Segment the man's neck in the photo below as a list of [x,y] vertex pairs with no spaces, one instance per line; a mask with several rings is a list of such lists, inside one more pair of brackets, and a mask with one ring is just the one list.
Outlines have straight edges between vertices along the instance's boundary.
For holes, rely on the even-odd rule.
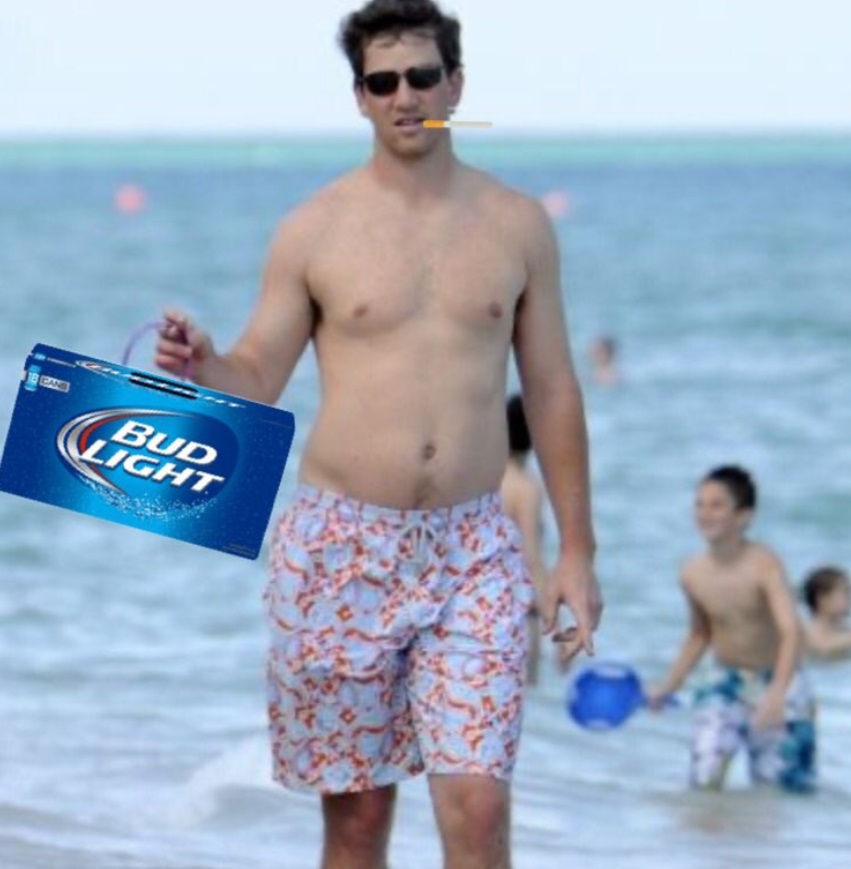
[[448,141],[444,147],[439,147],[421,158],[407,159],[401,158],[377,146],[368,167],[382,187],[391,188],[399,193],[406,199],[420,201],[434,198],[442,199],[453,183],[459,163]]

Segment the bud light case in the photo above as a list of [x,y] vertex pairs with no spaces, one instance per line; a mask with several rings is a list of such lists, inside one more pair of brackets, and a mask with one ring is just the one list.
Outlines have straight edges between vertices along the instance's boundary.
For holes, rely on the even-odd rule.
[[0,466],[0,490],[249,559],[258,557],[294,435],[295,419],[288,411],[38,343],[27,359]]

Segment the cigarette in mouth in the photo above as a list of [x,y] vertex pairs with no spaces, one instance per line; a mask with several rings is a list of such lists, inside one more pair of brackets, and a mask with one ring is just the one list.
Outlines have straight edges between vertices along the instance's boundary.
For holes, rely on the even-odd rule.
[[427,128],[471,127],[482,128],[490,127],[494,124],[488,121],[460,121],[438,120],[425,120],[422,125]]

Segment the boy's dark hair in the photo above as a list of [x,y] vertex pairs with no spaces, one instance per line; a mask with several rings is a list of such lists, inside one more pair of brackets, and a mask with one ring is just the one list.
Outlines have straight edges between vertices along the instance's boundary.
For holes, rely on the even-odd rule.
[[509,448],[511,453],[527,454],[532,447],[531,435],[528,428],[521,395],[515,394],[508,399],[506,407],[509,441]]
[[830,593],[838,586],[849,581],[848,575],[839,568],[831,566],[822,566],[811,571],[806,577],[801,588],[801,596],[810,611],[815,614],[818,608],[819,600],[825,595]]
[[337,42],[348,59],[357,83],[364,70],[364,54],[366,45],[379,34],[389,34],[397,37],[406,32],[421,32],[434,38],[448,76],[461,66],[460,23],[456,18],[445,14],[433,0],[371,0],[359,10],[350,14],[341,23]]
[[741,467],[734,465],[723,465],[710,470],[703,479],[703,482],[716,482],[726,487],[732,496],[737,510],[756,510],[757,498],[756,486],[750,473]]

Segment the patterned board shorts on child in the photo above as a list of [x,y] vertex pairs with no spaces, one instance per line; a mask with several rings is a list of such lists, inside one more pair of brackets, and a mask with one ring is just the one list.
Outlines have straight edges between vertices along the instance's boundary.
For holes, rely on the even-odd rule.
[[771,680],[771,671],[752,671],[715,664],[696,694],[691,757],[691,782],[696,787],[720,787],[723,783],[729,763],[741,748],[747,749],[750,775],[754,782],[775,785],[786,791],[809,792],[816,787],[816,769],[815,703],[807,678],[803,672],[796,672],[787,690],[785,705],[785,726],[763,730],[754,729],[751,722],[754,711]]
[[459,506],[426,510],[399,510],[367,504],[302,484],[292,505],[284,512],[273,537],[270,575],[264,598],[272,636],[268,662],[269,716],[275,779],[289,787],[331,793],[362,791],[386,785],[418,773],[472,773],[509,779],[516,757],[521,721],[527,639],[526,615],[534,593],[522,554],[519,530],[503,511],[500,497],[493,493]]

